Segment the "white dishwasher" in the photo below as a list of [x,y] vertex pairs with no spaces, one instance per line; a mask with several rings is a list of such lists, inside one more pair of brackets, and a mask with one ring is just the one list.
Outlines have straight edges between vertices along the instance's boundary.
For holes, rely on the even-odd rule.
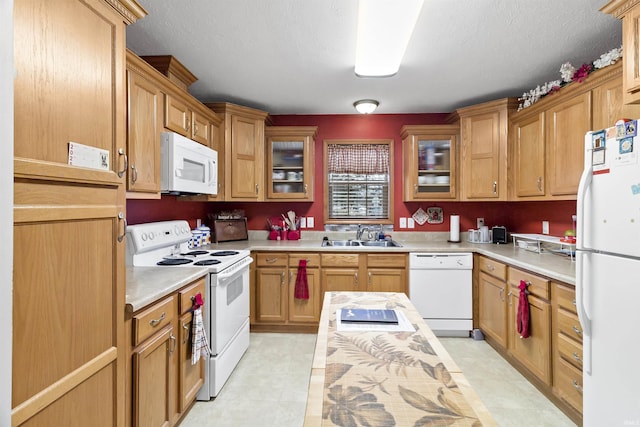
[[468,337],[473,327],[472,322],[472,279],[473,257],[471,253],[410,253],[410,267],[409,284],[410,300],[429,326],[437,336],[461,336]]

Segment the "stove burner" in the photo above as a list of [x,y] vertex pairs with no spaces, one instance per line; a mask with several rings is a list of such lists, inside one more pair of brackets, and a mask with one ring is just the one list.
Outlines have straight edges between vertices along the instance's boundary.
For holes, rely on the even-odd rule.
[[186,256],[195,256],[208,254],[208,251],[202,250],[194,250],[196,251],[191,251],[186,253],[182,253],[181,255]]
[[229,250],[225,250],[227,251],[220,251],[214,252],[209,255],[213,256],[231,256],[236,255],[240,252]]
[[213,265],[221,263],[221,261],[214,259],[203,259],[205,260],[201,260],[194,263],[194,265],[201,266],[209,265]]
[[157,265],[169,265],[167,266],[179,265],[188,264],[193,262],[192,260],[184,258],[173,258],[169,259],[164,259],[158,262],[157,261]]

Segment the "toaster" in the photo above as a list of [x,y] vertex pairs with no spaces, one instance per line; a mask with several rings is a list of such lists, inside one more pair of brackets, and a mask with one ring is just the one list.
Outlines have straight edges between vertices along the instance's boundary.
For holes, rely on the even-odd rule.
[[492,227],[492,239],[493,243],[498,244],[506,244],[507,242],[507,234],[506,227],[502,226],[496,226]]

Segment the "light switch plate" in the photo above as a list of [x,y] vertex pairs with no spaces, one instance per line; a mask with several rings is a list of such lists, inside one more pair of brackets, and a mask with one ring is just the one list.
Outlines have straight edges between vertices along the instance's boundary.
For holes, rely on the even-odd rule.
[[400,218],[399,219],[399,228],[406,228],[407,226],[407,219],[406,217],[402,217]]
[[407,218],[407,227],[411,229],[415,228],[415,220],[412,218]]
[[307,228],[314,228],[314,217],[307,217]]
[[307,227],[307,224],[306,217],[301,217],[300,220],[300,228],[302,229]]
[[549,233],[549,221],[542,221],[542,234],[548,235]]
[[478,229],[483,226],[485,225],[485,223],[484,218],[477,218],[477,227]]

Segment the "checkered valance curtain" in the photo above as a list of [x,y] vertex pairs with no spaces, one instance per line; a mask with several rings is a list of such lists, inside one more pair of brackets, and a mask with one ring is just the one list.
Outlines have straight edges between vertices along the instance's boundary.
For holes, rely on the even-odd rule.
[[389,174],[389,144],[328,144],[328,173],[373,174]]

